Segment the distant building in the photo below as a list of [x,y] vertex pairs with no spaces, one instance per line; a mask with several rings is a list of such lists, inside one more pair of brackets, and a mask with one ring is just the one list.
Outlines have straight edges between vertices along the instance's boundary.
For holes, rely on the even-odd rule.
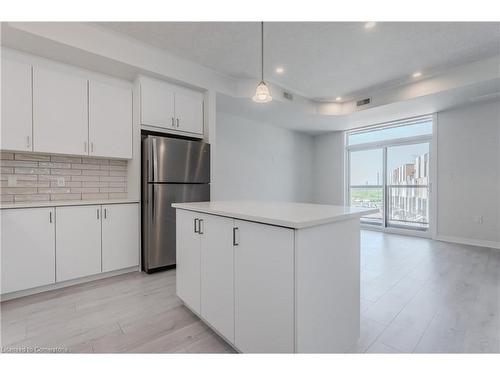
[[413,163],[408,163],[400,166],[391,171],[388,185],[389,215],[388,219],[405,225],[405,223],[420,223],[422,227],[428,226],[429,208],[428,200],[429,164],[429,154],[426,153],[418,156]]

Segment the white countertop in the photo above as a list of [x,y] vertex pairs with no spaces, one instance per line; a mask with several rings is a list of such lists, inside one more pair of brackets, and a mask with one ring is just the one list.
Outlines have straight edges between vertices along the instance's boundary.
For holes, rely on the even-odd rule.
[[379,209],[372,209],[356,208],[348,206],[342,206],[311,204],[302,203],[282,202],[252,201],[213,201],[211,202],[175,203],[171,207],[187,210],[216,215],[286,227],[297,229],[360,217],[369,214],[376,213]]
[[0,205],[0,209],[27,208],[51,207],[70,206],[94,205],[113,204],[137,203],[140,202],[136,199],[103,199],[99,200],[80,200],[58,201],[41,201],[9,203],[3,203]]

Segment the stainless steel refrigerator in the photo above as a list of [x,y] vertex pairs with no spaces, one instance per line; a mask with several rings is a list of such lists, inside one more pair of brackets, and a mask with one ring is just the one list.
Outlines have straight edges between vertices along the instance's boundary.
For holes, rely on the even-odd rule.
[[142,137],[142,267],[145,272],[150,272],[173,266],[176,262],[176,223],[175,210],[170,205],[175,202],[210,201],[210,145],[201,141],[193,141],[175,138],[148,135]]

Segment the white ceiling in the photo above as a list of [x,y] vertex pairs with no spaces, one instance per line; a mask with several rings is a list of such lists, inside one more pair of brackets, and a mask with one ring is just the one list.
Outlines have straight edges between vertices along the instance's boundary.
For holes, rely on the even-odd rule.
[[[412,80],[411,73],[420,69],[427,76],[448,68],[500,54],[500,23],[377,23],[373,29],[366,30],[363,23],[350,22],[346,23],[332,22],[326,23],[284,22],[286,23],[265,23],[266,75],[268,79],[285,88],[313,99],[330,100],[338,96],[349,99],[366,92]],[[224,74],[239,78],[258,78],[260,73],[260,23],[188,22],[184,23],[160,22],[125,22],[121,23],[99,23],[104,27],[122,33],[146,43],[168,51],[172,54],[206,66]],[[282,76],[274,72],[276,66],[284,66],[285,72]]]
[[340,116],[325,116],[309,113],[286,102],[273,101],[264,105],[257,104],[246,98],[238,98],[221,94],[217,95],[217,111],[250,119],[260,123],[269,123],[277,126],[315,135],[340,130],[345,130],[427,114],[431,114],[456,107],[480,102],[493,101],[498,102],[500,98],[500,78],[453,89],[443,91],[432,95],[419,96],[408,100],[400,101]]

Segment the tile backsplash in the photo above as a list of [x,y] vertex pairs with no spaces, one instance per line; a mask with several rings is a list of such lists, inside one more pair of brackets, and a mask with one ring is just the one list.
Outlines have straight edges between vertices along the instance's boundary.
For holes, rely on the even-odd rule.
[[66,156],[31,153],[17,153],[1,151],[0,156],[1,171],[0,176],[0,196],[1,202],[19,202],[65,200],[82,200],[127,198],[127,160]]

